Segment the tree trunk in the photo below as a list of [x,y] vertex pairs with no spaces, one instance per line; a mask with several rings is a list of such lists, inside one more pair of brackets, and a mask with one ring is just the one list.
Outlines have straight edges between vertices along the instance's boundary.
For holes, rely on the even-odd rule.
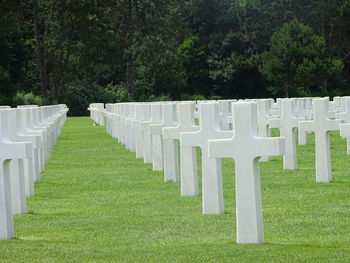
[[312,92],[310,88],[311,87],[306,87],[306,91],[309,97],[312,97]]
[[133,97],[134,93],[134,66],[133,57],[132,55],[128,55],[127,62],[127,79],[128,95],[131,97]]
[[129,97],[133,97],[134,89],[134,62],[133,55],[130,49],[132,37],[133,37],[133,32],[132,28],[133,20],[133,2],[132,0],[128,0],[128,7],[127,5],[128,10],[126,20],[126,43],[127,55],[126,60],[127,58],[126,64],[127,62],[126,69],[127,85],[128,91],[128,95]]
[[319,87],[322,92],[324,93],[328,93],[328,81],[326,80],[324,80],[320,86],[321,87]]
[[59,93],[61,81],[60,75],[60,71],[59,73],[57,70],[53,72],[53,75],[51,89],[51,103],[55,105],[56,104],[58,104]]
[[46,65],[44,57],[44,52],[43,41],[42,37],[40,33],[39,26],[38,4],[37,0],[32,0],[33,6],[34,27],[36,43],[37,61],[37,66],[39,74],[40,84],[40,92],[42,97],[48,98],[48,80],[47,76]]

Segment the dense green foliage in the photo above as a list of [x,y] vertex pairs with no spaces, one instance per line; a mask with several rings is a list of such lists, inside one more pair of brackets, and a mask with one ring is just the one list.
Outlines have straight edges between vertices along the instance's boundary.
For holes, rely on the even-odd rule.
[[298,170],[282,170],[282,158],[275,158],[269,163],[260,163],[263,204],[263,215],[266,243],[258,245],[237,245],[235,225],[235,189],[232,160],[223,160],[223,181],[225,201],[225,215],[203,215],[201,211],[201,197],[181,197],[179,184],[171,183],[164,183],[162,172],[153,172],[151,164],[145,164],[107,134],[104,127],[94,126],[89,117],[82,118],[69,118],[42,176],[40,182],[35,185],[36,195],[27,199],[29,214],[15,216],[15,240],[0,241],[0,262],[133,262],[254,262],[268,263],[279,262],[350,262],[349,236],[350,190],[350,156],[346,155],[346,141],[341,139],[338,132],[331,133],[331,148],[334,182],[329,184],[316,184],[315,179],[314,154],[314,141],[311,135],[308,145],[298,147]]
[[261,65],[259,69],[263,76],[274,85],[271,90],[278,95],[281,91],[288,97],[291,92],[293,96],[299,96],[306,90],[311,97],[311,87],[321,86],[324,81],[332,77],[339,75],[343,69],[343,65],[341,61],[336,59],[332,59],[326,49],[324,38],[314,35],[311,28],[294,20],[284,25],[281,29],[276,31],[272,36],[270,50],[264,52],[261,57],[262,61]]
[[13,104],[14,106],[23,105],[34,105],[43,106],[48,104],[48,103],[43,97],[35,95],[31,92],[27,93],[23,92],[17,92],[15,96],[13,98]]
[[271,0],[179,0],[82,0],[0,0],[0,104],[13,104],[13,98],[17,92],[32,92],[45,98],[51,103],[67,103],[71,109],[70,114],[81,115],[86,113],[87,105],[92,102],[136,101],[162,98],[177,99],[187,99],[197,95],[204,97],[243,98],[265,97],[269,96],[342,95],[349,94],[350,88],[350,0],[287,0],[283,1]]

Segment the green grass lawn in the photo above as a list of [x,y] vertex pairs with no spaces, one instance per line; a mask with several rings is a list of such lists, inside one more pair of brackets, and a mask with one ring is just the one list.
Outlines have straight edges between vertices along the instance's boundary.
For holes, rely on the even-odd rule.
[[236,245],[233,161],[223,160],[223,173],[225,201],[225,215],[201,215],[201,197],[180,197],[179,184],[164,183],[162,172],[153,172],[150,164],[143,164],[143,159],[135,159],[135,154],[128,151],[107,134],[104,127],[93,126],[93,122],[88,117],[68,119],[40,182],[35,185],[36,195],[26,200],[29,214],[15,216],[15,239],[10,241],[0,241],[0,262],[268,262],[350,262],[350,156],[346,155],[345,142],[337,132],[333,133],[331,141],[333,174],[333,184],[315,184],[313,137],[311,135],[309,145],[298,147],[298,170],[283,171],[281,158],[275,158],[270,162],[261,164],[261,174],[265,239],[265,244],[255,245]]

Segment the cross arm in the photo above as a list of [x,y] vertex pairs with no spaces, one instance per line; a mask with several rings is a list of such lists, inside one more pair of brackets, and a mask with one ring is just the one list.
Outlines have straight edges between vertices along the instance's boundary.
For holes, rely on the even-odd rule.
[[340,129],[340,125],[342,122],[342,120],[326,120],[325,124],[324,125],[324,129],[325,127],[326,131],[336,131]]
[[314,121],[312,120],[308,121],[300,121],[299,124],[299,130],[302,132],[314,132],[314,124],[313,126]]
[[209,158],[230,158],[234,158],[231,148],[232,148],[232,139],[214,139],[212,140],[208,140],[208,152]]
[[207,144],[202,140],[204,140],[200,135],[200,133],[196,132],[184,132],[180,133],[180,145],[182,146],[186,146],[195,147],[197,146],[202,148],[203,147]]
[[2,141],[0,144],[2,149],[4,149],[2,154],[1,154],[3,158],[1,159],[24,159],[31,158],[32,156],[32,143],[30,142],[18,142]]
[[151,124],[153,125],[149,125],[149,130],[151,135],[161,135],[162,133],[163,124]]
[[336,113],[335,117],[337,118],[335,119],[343,120],[345,122],[350,122],[350,111],[348,112],[346,112]]
[[269,121],[270,127],[273,128],[280,128],[281,126],[281,122],[280,118],[270,118]]
[[39,136],[33,135],[24,135],[16,134],[19,139],[24,141],[31,142],[33,146],[34,149],[35,147],[35,149],[40,147],[40,145],[41,141]]
[[271,137],[267,138],[261,137],[257,137],[259,138],[255,138],[255,143],[257,146],[256,148],[258,152],[257,152],[255,157],[270,156],[279,156],[284,154],[285,150],[285,139],[282,137]]
[[145,131],[148,127],[148,126],[152,124],[152,121],[143,121],[145,122],[140,122],[139,125],[140,130]]
[[139,126],[138,127],[140,120],[133,120],[131,126],[133,128],[138,128]]
[[343,123],[345,124],[341,124],[340,127],[340,135],[343,137],[341,138],[345,138],[350,137],[350,123]]
[[180,139],[179,128],[177,127],[165,127],[167,128],[163,128],[162,131],[163,139],[167,140],[168,138],[168,140],[175,139],[179,140]]

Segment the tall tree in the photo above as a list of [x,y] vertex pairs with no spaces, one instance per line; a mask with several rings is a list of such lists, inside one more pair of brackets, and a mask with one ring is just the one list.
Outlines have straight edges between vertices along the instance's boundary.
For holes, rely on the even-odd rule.
[[48,98],[48,92],[49,86],[47,74],[46,64],[44,50],[44,33],[42,32],[40,19],[39,16],[39,12],[38,1],[36,0],[32,0],[33,10],[34,27],[36,46],[37,64],[37,68],[39,73],[40,85],[41,96]]
[[271,90],[278,95],[284,95],[285,97],[303,95],[297,92],[299,88],[305,88],[310,96],[312,87],[316,86],[320,87],[327,79],[340,74],[343,68],[343,63],[339,60],[331,58],[327,51],[324,38],[313,33],[311,27],[304,25],[296,20],[294,20],[289,23],[284,24],[282,28],[274,33],[271,39],[271,45],[270,49],[262,54],[262,63],[259,70],[272,84]]

